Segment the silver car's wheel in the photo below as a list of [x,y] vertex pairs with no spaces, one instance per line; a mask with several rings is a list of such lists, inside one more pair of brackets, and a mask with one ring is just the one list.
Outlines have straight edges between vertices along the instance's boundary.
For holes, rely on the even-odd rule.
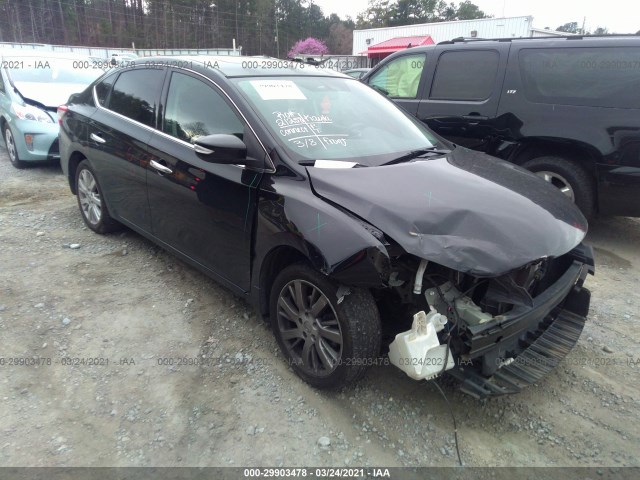
[[76,189],[79,207],[85,224],[92,230],[98,233],[107,233],[119,229],[121,226],[118,222],[112,219],[108,210],[106,202],[96,175],[87,160],[83,160],[78,166],[75,177],[76,181]]
[[570,183],[561,175],[555,172],[547,171],[539,171],[534,173],[538,174],[537,175],[553,185],[557,188],[570,199],[575,202],[575,195]]
[[86,220],[92,225],[97,225],[100,221],[102,217],[102,203],[96,180],[91,172],[87,169],[83,169],[78,176],[78,196],[82,213]]
[[5,126],[4,133],[4,138],[10,161],[14,167],[19,168],[23,168],[25,165],[23,161],[19,159],[19,157],[13,136],[9,127],[10,126]]

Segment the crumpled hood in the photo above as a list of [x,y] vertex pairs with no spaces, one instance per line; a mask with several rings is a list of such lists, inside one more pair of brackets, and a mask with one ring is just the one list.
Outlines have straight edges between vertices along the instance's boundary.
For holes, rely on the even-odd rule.
[[52,107],[57,108],[58,106],[66,103],[72,94],[81,92],[86,89],[87,84],[65,83],[42,83],[15,81],[14,85],[23,97],[33,100],[42,104],[47,107]]
[[309,167],[307,171],[317,195],[337,204],[366,220],[381,230],[409,253],[459,271],[479,276],[497,276],[544,257],[560,256],[578,245],[586,234],[587,222],[579,210],[557,189],[538,177],[511,164],[480,153],[458,147],[446,156],[387,166],[341,169]]

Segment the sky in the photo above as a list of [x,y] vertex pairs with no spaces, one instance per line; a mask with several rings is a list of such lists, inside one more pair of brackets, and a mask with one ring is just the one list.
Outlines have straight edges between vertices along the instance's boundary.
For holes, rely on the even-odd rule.
[[[470,0],[487,14],[497,17],[508,17],[530,15],[534,17],[533,26],[537,28],[543,28],[548,27],[555,30],[559,26],[569,22],[576,21],[580,27],[585,17],[585,29],[592,31],[599,27],[608,28],[610,33],[634,33],[640,30],[640,3],[636,0],[493,0]],[[358,13],[366,9],[368,4],[367,0],[313,0],[313,3],[321,7],[326,16],[332,13],[336,13],[343,18],[349,15],[355,20]],[[446,0],[458,4],[460,0]]]

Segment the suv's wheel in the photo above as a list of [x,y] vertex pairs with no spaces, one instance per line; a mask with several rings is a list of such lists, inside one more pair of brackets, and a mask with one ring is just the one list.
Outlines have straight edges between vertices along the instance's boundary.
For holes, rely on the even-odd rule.
[[95,232],[103,234],[116,230],[120,227],[119,223],[111,218],[106,205],[102,192],[95,174],[87,161],[83,160],[78,166],[76,173],[76,183],[78,203],[83,220],[88,227]]
[[3,132],[5,143],[8,153],[11,164],[16,168],[20,169],[25,167],[26,165],[25,161],[20,160],[13,136],[9,126],[5,123]]
[[304,264],[294,264],[283,270],[276,278],[270,294],[270,317],[274,333],[282,351],[296,373],[309,384],[319,388],[339,388],[358,380],[379,354],[381,337],[381,324],[378,310],[370,291],[352,287],[339,304],[336,286],[324,276]]
[[595,195],[594,182],[592,178],[585,169],[574,162],[561,157],[553,156],[542,156],[526,162],[521,166],[531,171],[555,186],[576,204],[588,219],[593,213],[595,202]]

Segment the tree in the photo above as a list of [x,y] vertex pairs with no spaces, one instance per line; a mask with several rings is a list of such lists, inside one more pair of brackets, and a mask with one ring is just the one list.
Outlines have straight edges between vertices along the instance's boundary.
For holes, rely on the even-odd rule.
[[487,16],[479,7],[468,0],[459,3],[456,13],[456,20],[468,20],[473,19],[486,18]]
[[463,1],[458,4],[452,2],[448,3],[444,0],[369,0],[368,8],[357,16],[357,27],[362,28],[370,28],[447,21],[486,18],[487,16],[479,7],[468,0]]
[[325,43],[322,41],[312,37],[309,37],[304,40],[301,40],[295,43],[294,45],[288,53],[288,57],[292,58],[296,56],[301,54],[306,55],[325,55],[329,53],[329,51]]
[[576,22],[569,22],[555,29],[557,31],[575,34],[579,33],[580,29],[578,27],[578,23]]
[[333,23],[329,30],[329,36],[326,43],[330,53],[336,55],[351,55],[353,42],[353,31],[346,26],[344,22],[337,23]]

